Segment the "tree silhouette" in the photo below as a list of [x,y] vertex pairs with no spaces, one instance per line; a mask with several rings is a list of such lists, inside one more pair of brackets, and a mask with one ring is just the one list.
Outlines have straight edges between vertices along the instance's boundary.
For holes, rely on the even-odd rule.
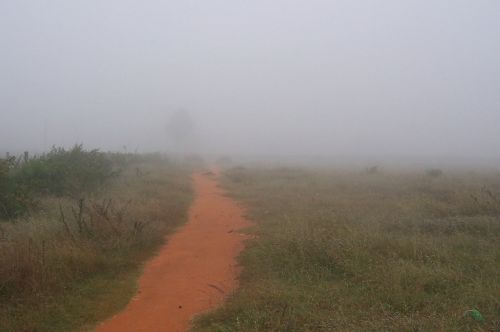
[[190,114],[187,110],[183,109],[179,109],[171,115],[166,127],[167,134],[170,139],[175,146],[179,148],[186,148],[186,146],[191,140],[193,136],[194,130],[194,122]]

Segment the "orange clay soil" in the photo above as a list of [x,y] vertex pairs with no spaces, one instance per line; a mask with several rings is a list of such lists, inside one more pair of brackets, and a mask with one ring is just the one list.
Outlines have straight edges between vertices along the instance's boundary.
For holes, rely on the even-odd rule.
[[243,217],[243,210],[231,199],[225,196],[223,190],[217,186],[214,173],[196,173],[192,177],[196,193],[196,197],[190,209],[188,223],[168,238],[167,242],[156,257],[146,264],[144,272],[139,281],[139,290],[137,295],[122,312],[101,324],[96,330],[101,332],[136,331],[186,331],[189,327],[191,319],[196,315],[215,308],[237,287],[240,269],[237,264],[236,258],[244,247],[244,241],[247,237],[237,231],[252,224]]

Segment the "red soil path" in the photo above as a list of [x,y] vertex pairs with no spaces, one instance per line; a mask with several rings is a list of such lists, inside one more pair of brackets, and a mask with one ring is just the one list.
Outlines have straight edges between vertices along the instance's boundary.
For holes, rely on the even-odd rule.
[[155,258],[146,264],[143,274],[139,281],[139,292],[123,311],[102,324],[96,330],[101,332],[146,331],[186,331],[189,327],[191,319],[197,314],[213,309],[222,303],[227,295],[239,285],[237,280],[240,270],[235,259],[244,247],[243,241],[247,238],[237,231],[252,224],[243,217],[243,210],[231,199],[225,196],[223,190],[219,188],[213,173],[197,174],[192,175],[196,196],[189,212],[189,222],[169,238],[167,243]]

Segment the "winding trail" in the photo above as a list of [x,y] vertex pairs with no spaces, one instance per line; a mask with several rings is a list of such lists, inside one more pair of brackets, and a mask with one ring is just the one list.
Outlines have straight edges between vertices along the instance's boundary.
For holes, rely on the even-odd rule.
[[100,332],[146,331],[150,332],[161,331],[175,332],[188,330],[192,317],[198,314],[216,308],[237,287],[240,268],[237,264],[236,258],[244,247],[244,241],[247,237],[237,231],[252,224],[243,217],[243,210],[236,202],[225,196],[223,190],[217,186],[215,173],[195,173],[192,177],[196,195],[190,210],[188,222],[175,233],[169,237],[167,242],[156,257],[146,264],[143,274],[139,281],[139,292],[123,311],[100,325],[96,330]]

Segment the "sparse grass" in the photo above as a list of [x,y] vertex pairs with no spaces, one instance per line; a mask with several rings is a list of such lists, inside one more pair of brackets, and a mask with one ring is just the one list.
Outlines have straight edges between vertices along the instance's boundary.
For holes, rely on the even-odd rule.
[[[278,169],[248,169],[240,167],[225,172],[224,185],[234,197],[248,207],[249,217],[258,224],[252,231],[257,235],[240,257],[244,269],[241,278],[241,287],[221,309],[197,319],[194,331],[500,331],[500,178],[496,175],[447,174],[434,177],[421,173],[375,173],[322,170]],[[483,324],[463,315],[468,309],[478,309],[486,318]]]
[[184,163],[148,158],[141,163],[137,160],[107,185],[96,191],[87,192],[79,199],[44,195],[40,201],[40,208],[33,214],[6,222],[0,223],[0,331],[66,331],[87,329],[124,307],[135,291],[135,284],[141,265],[163,243],[165,235],[186,220],[188,208],[192,195],[189,177],[190,167]]

